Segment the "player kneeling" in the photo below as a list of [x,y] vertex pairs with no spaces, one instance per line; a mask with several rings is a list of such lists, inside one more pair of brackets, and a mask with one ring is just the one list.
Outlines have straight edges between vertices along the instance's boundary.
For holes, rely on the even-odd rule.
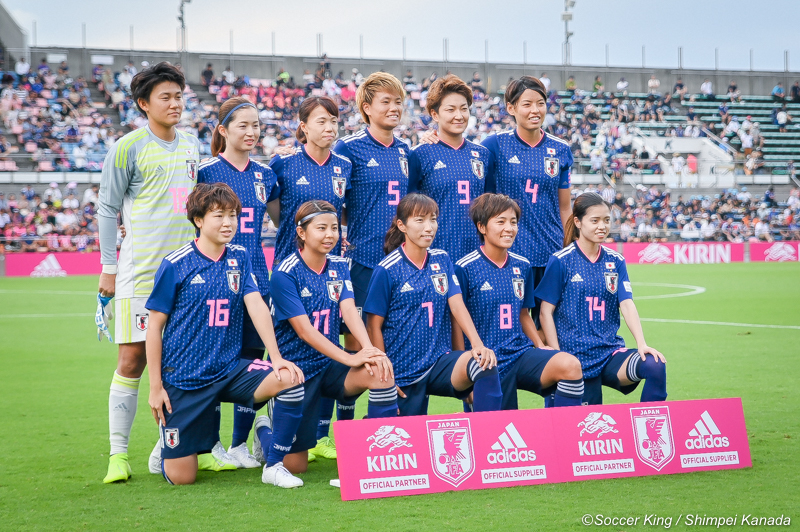
[[[395,369],[397,383],[402,389],[399,406],[401,416],[427,414],[428,395],[465,399],[472,391],[476,411],[500,410],[502,397],[495,353],[484,345],[464,304],[453,266],[446,252],[440,249],[429,249],[438,229],[438,207],[434,200],[424,194],[410,193],[399,202],[397,213],[385,238],[384,249],[388,256],[376,266],[371,279],[365,306],[369,334],[373,344],[385,349]],[[470,340],[472,349],[468,351],[452,351],[451,315]]]
[[[632,292],[625,261],[622,255],[602,245],[608,235],[611,226],[610,207],[597,193],[584,193],[575,200],[572,214],[565,227],[565,248],[550,257],[542,280],[536,292],[536,297],[542,300],[540,319],[548,345],[562,348],[576,355],[581,362],[585,381],[584,404],[602,404],[602,386],[608,386],[629,395],[642,380],[646,381],[642,391],[641,402],[666,400],[666,360],[661,353],[646,344],[637,310],[632,299]],[[623,338],[617,334],[620,327],[620,312],[637,343],[637,349],[626,349]]]
[[[504,410],[518,408],[517,389],[523,389],[546,397],[555,392],[555,406],[577,406],[581,404],[584,386],[580,362],[571,354],[554,350],[544,344],[530,314],[530,309],[535,308],[534,287],[534,270],[527,259],[509,251],[518,232],[520,209],[515,201],[504,195],[486,193],[478,197],[470,208],[470,215],[476,227],[483,245],[456,262],[456,272],[467,309],[475,322],[480,335],[495,352],[501,381]],[[463,349],[464,337],[455,324],[453,342],[455,349]]]
[[[351,404],[365,391],[369,389],[368,418],[393,417],[397,415],[397,395],[391,363],[384,353],[372,345],[354,302],[353,288],[346,259],[329,254],[340,240],[337,211],[329,202],[318,200],[304,203],[298,208],[294,221],[298,250],[286,257],[274,271],[271,280],[271,290],[276,326],[276,338],[282,352],[301,369],[306,377],[304,402],[297,404],[294,413],[302,420],[293,443],[294,432],[288,435],[288,443],[282,448],[287,468],[294,473],[307,471],[308,451],[317,445],[316,435],[320,413],[320,401],[323,397]],[[256,434],[263,448],[271,441],[267,463],[275,461],[277,437],[286,438],[277,415],[281,403],[279,398],[275,402],[272,420],[264,415],[256,419]],[[363,349],[353,354],[344,351],[339,344],[340,325],[342,320]]]
[[[267,306],[262,299],[253,274],[249,255],[243,247],[229,244],[235,234],[241,203],[229,185],[219,184],[198,184],[187,200],[187,216],[199,232],[199,237],[164,258],[156,274],[153,291],[145,306],[150,310],[150,326],[146,337],[147,361],[151,387],[149,401],[152,412],[162,431],[162,473],[170,484],[190,484],[195,481],[198,468],[197,452],[212,448],[216,441],[215,410],[219,401],[244,404],[253,407],[275,397],[278,401],[302,401],[304,376],[301,370],[280,356]],[[245,306],[269,352],[270,361],[239,359]],[[288,448],[301,419],[276,408],[275,423],[286,427],[285,436],[275,439],[274,445]],[[292,480],[301,483],[278,464],[283,473],[276,485],[292,488]]]

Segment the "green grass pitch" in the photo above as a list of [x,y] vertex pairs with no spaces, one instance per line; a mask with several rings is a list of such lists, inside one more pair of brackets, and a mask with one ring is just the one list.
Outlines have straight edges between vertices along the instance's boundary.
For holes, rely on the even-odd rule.
[[[742,396],[753,461],[750,469],[447,493],[345,503],[327,481],[338,476],[334,461],[318,460],[304,476],[305,488],[284,491],[261,483],[259,470],[201,474],[193,487],[173,487],[147,472],[147,459],[158,433],[149,412],[146,375],[140,389],[138,415],[132,431],[130,453],[134,476],[126,484],[102,485],[108,457],[107,424],[108,387],[116,362],[116,347],[96,340],[92,317],[97,278],[0,279],[0,530],[396,530],[561,530],[586,528],[579,522],[584,513],[622,516],[699,514],[716,515],[787,515],[800,521],[800,329],[655,322],[644,322],[646,339],[668,357],[669,400]],[[643,318],[800,326],[800,264],[730,264],[726,265],[630,266],[638,308]],[[461,403],[439,398],[431,402],[431,413],[456,412]],[[690,290],[662,284],[690,285],[705,288],[704,293],[678,298],[654,298]],[[232,406],[223,404],[223,443],[230,443]],[[542,399],[520,392],[521,408],[541,408]],[[638,391],[629,400],[607,389],[606,402],[637,401]],[[359,401],[358,418],[366,411],[365,401]]]

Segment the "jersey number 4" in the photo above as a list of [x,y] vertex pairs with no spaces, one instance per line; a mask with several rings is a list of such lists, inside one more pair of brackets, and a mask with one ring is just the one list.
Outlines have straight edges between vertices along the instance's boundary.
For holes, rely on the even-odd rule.
[[538,184],[534,184],[532,188],[531,185],[531,181],[529,178],[526,183],[525,193],[526,192],[531,193],[532,195],[532,203],[537,203]]

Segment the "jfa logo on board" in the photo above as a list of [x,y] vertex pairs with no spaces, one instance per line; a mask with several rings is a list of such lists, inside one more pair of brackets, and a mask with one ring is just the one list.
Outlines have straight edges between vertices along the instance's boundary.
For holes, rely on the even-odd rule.
[[456,487],[472,475],[475,470],[475,464],[472,438],[469,419],[463,418],[459,419],[426,421],[432,465],[435,475],[442,480]]
[[668,407],[641,408],[634,408],[630,409],[636,446],[636,451],[640,460],[649,466],[659,471],[673,459],[675,453],[672,430]]

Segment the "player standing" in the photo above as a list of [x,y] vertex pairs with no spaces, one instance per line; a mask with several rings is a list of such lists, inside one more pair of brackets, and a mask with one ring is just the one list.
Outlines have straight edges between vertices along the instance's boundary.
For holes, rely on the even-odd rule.
[[[437,231],[438,207],[432,199],[419,193],[411,193],[401,200],[395,217],[385,239],[386,258],[378,264],[373,274],[364,311],[367,315],[367,326],[372,344],[385,351],[393,364],[397,385],[403,390],[398,401],[401,416],[427,414],[427,396],[434,395],[464,399],[473,391],[475,411],[499,410],[501,406],[501,390],[494,352],[483,345],[463,301],[452,263],[444,250],[429,249]],[[469,351],[452,351],[451,346],[451,314],[470,341],[473,348]]]
[[494,172],[490,167],[491,158],[488,149],[463,138],[464,132],[468,126],[473,98],[472,90],[460,79],[452,74],[436,80],[430,87],[427,98],[426,109],[438,126],[438,143],[416,145],[409,154],[409,192],[418,191],[431,197],[440,208],[439,227],[435,243],[436,247],[443,249],[452,257],[459,258],[476,249],[480,243],[469,215],[469,208],[472,201],[483,193],[487,174]]
[[[131,82],[132,99],[148,119],[148,125],[124,136],[108,151],[103,168],[98,205],[98,222],[102,269],[99,281],[99,296],[107,298],[116,296],[115,338],[119,346],[117,367],[110,387],[109,402],[110,458],[105,483],[127,480],[132,475],[128,459],[128,440],[136,411],[139,383],[146,364],[145,341],[149,314],[144,305],[152,290],[155,274],[163,257],[192,238],[194,228],[185,219],[185,201],[195,184],[199,159],[199,143],[196,137],[176,129],[184,108],[183,93],[185,81],[181,71],[164,61],[137,74]],[[116,260],[117,215],[121,212],[126,235]],[[99,307],[99,326],[111,338]]]
[[[666,400],[666,361],[663,355],[646,343],[638,313],[632,298],[632,292],[625,261],[622,255],[602,245],[608,235],[611,226],[610,207],[597,193],[584,193],[575,200],[572,215],[566,226],[565,247],[550,258],[544,276],[535,295],[541,300],[541,321],[548,345],[574,353],[581,362],[585,381],[584,404],[602,404],[602,386],[608,386],[629,395],[642,380],[646,381],[642,391],[641,402]],[[637,344],[637,349],[626,349],[624,340],[618,335],[621,313]]]
[[[535,304],[532,269],[529,260],[509,251],[517,234],[520,209],[515,201],[504,195],[486,193],[477,198],[470,208],[470,214],[482,242],[481,246],[458,261],[455,268],[466,307],[476,324],[478,333],[496,353],[503,396],[503,409],[517,409],[517,389],[523,389],[545,397],[555,392],[555,406],[580,406],[584,388],[580,362],[575,356],[548,348],[541,339],[530,313]],[[454,349],[463,349],[463,336],[454,324]]]
[[[150,381],[149,405],[161,431],[163,443],[161,467],[164,477],[170,484],[192,484],[198,469],[198,451],[208,449],[218,437],[214,430],[217,404],[221,401],[257,406],[275,397],[274,420],[281,430],[277,430],[262,475],[262,482],[286,488],[301,486],[303,481],[293,476],[282,466],[283,449],[289,445],[300,421],[303,396],[303,374],[295,365],[283,359],[279,353],[268,308],[261,297],[246,248],[230,244],[236,232],[237,217],[241,212],[241,204],[232,189],[224,184],[200,184],[187,200],[187,216],[199,232],[199,237],[166,256],[157,272],[153,289],[146,306],[151,312],[151,326],[147,335],[147,355]],[[245,306],[270,353],[270,361],[240,359]]]
[[[233,189],[242,204],[242,212],[238,220],[239,226],[232,243],[244,247],[249,253],[261,296],[265,303],[269,302],[269,271],[261,243],[261,230],[268,203],[279,197],[280,191],[275,174],[270,168],[248,157],[259,140],[260,126],[257,109],[248,98],[236,97],[228,100],[220,106],[219,121],[212,138],[212,158],[201,163],[198,176],[198,183],[225,183]],[[255,468],[261,465],[247,448],[247,441],[256,416],[256,411],[247,405],[237,404],[234,408],[232,442],[224,461],[232,460],[237,467]],[[265,347],[246,309],[244,313],[241,358],[250,360],[263,358]]]
[[[305,400],[302,406],[302,421],[284,462],[292,473],[307,471],[308,464],[307,451],[316,445],[316,433],[320,411],[319,402],[322,397],[352,403],[360,394],[369,389],[368,417],[373,418],[397,416],[397,395],[391,363],[384,353],[372,346],[354,303],[348,264],[346,259],[329,254],[339,240],[339,226],[335,207],[326,201],[311,201],[300,206],[295,216],[296,240],[299,249],[282,261],[273,274],[271,287],[278,345],[287,358],[295,363],[305,373]],[[280,429],[277,419],[261,416],[256,421],[256,433],[263,447]],[[343,320],[363,349],[356,353],[347,353],[339,347],[339,329]]]

